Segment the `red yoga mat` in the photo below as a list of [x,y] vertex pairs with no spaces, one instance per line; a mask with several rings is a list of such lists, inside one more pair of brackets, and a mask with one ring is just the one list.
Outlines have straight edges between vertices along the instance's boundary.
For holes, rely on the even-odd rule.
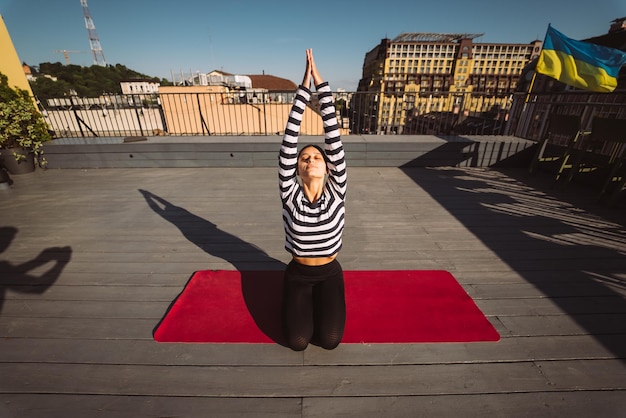
[[[342,343],[409,343],[498,341],[501,337],[468,295],[449,272],[436,270],[412,271],[344,271],[346,300],[346,325]],[[159,342],[215,343],[284,343],[281,325],[283,271],[197,271],[154,330],[154,339]]]

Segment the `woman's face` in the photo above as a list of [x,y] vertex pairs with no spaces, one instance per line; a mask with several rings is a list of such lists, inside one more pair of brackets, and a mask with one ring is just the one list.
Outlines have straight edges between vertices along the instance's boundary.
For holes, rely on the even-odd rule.
[[316,147],[307,147],[302,150],[298,159],[298,173],[301,178],[323,178],[327,171],[326,163],[324,157]]

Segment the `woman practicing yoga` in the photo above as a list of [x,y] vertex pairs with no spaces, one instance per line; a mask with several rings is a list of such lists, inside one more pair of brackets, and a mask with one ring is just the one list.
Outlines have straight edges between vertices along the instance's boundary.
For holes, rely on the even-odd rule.
[[[316,67],[310,48],[306,53],[306,68],[302,84],[297,89],[281,146],[279,160],[279,185],[283,211],[283,219],[286,236],[285,248],[293,256],[285,271],[283,310],[284,327],[289,347],[298,351],[306,349],[310,342],[326,349],[333,349],[339,345],[343,336],[345,321],[345,304],[343,270],[336,257],[342,245],[342,234],[344,226],[346,182],[346,165],[335,111],[334,100],[328,83],[323,81]],[[316,145],[306,145],[298,153],[297,148],[300,126],[305,109],[311,99],[310,82],[314,83],[318,96],[325,137],[324,148]]]

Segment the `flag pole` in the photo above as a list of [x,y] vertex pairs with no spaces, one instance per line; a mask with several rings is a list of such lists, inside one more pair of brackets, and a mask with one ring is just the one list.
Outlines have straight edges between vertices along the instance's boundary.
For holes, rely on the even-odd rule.
[[[536,80],[537,75],[537,71],[536,69],[540,59],[541,59],[541,55],[548,35],[548,31],[550,27],[550,22],[547,29],[544,38],[541,50],[539,53],[533,74],[530,85],[527,92],[522,108],[522,114],[525,114],[529,105],[530,97],[532,93]],[[547,114],[549,114],[551,110],[552,105],[548,102],[547,112],[546,116],[541,125],[541,132],[543,131],[547,118]],[[524,123],[528,123],[527,121]]]
[[528,103],[530,96],[532,92],[537,74],[535,70],[533,73],[533,75],[529,88],[526,95],[525,102],[526,103]]
[[537,74],[536,68],[540,58],[541,58],[541,54],[545,44],[550,26],[549,22],[548,27],[544,36],[544,38],[541,50],[537,59],[537,62],[533,71],[533,76],[526,96],[525,103],[528,103],[531,94],[534,86]]

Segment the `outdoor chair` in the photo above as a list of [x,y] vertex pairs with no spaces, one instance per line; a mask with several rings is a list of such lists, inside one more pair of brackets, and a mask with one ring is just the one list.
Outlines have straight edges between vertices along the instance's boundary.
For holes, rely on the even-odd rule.
[[626,186],[626,146],[623,146],[621,158],[615,162],[612,170],[605,180],[600,195],[600,200],[606,199],[606,202],[610,205],[616,204],[622,192]]
[[[602,118],[597,117],[592,120],[592,131],[585,145],[585,152],[578,163],[578,171],[589,169],[605,170],[606,174],[602,181],[600,195],[600,199],[607,198],[610,203],[614,203],[624,187],[626,183],[626,119]],[[605,158],[600,160],[592,159],[593,154],[603,154]]]
[[[560,163],[557,173],[556,179],[557,181],[565,169],[568,168],[569,161],[580,138],[586,134],[581,128],[580,117],[575,115],[550,114],[548,118],[548,125],[546,134],[538,144],[537,149],[530,166],[529,171],[531,174],[535,173],[540,163]],[[556,143],[560,140],[561,145],[565,147],[558,150],[560,151],[555,151],[550,148],[549,144]]]

